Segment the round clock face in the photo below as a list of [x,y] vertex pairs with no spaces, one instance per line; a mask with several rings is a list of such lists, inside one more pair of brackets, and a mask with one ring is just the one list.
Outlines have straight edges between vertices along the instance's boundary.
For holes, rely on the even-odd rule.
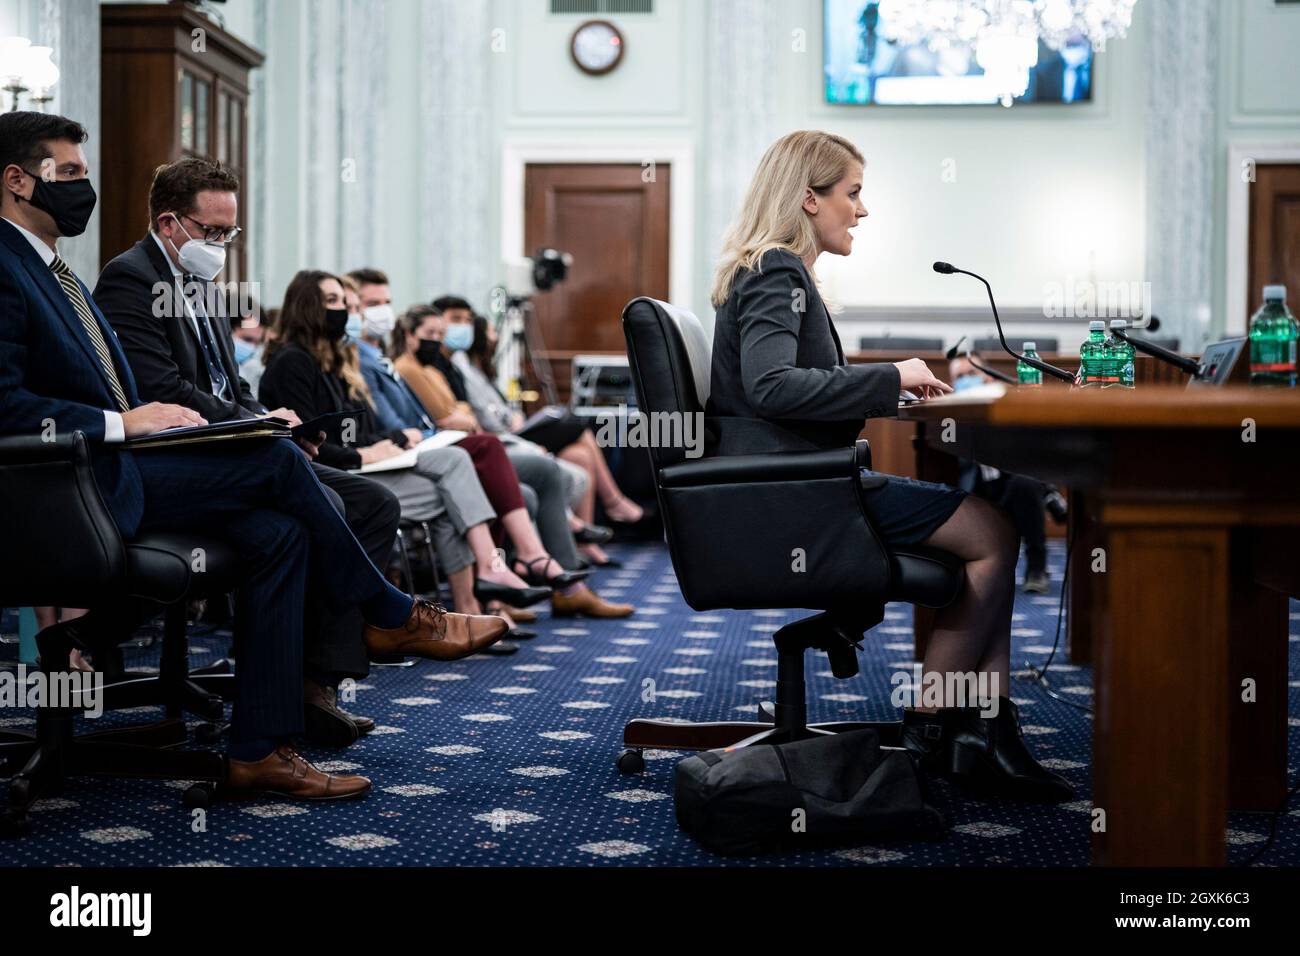
[[614,25],[606,21],[590,21],[580,25],[573,35],[571,43],[571,53],[576,64],[587,73],[597,75],[608,73],[617,67],[623,55],[624,43],[622,35]]

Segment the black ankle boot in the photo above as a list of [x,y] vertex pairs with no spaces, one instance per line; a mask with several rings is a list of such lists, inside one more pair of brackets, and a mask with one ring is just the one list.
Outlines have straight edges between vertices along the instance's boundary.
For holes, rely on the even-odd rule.
[[952,718],[955,711],[951,709],[928,713],[907,709],[903,713],[902,746],[909,751],[918,772],[941,774],[948,764],[948,748],[951,731]]
[[982,795],[1037,802],[1060,802],[1074,798],[1074,789],[1065,779],[1041,766],[1026,747],[1019,727],[1018,710],[1013,702],[1006,698],[999,698],[997,717],[981,717],[979,709],[963,708],[953,720],[950,729],[948,779],[959,786]]

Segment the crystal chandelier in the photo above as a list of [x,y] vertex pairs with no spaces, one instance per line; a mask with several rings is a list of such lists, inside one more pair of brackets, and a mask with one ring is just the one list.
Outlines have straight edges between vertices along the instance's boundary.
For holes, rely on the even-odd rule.
[[1101,52],[1110,38],[1125,37],[1136,0],[880,0],[879,7],[882,34],[888,39],[906,45],[923,44],[936,54],[957,46],[973,49],[975,58],[1002,104],[1009,107],[1015,98],[1024,95],[1028,87],[1029,71],[1037,64],[1039,40],[1055,50],[1080,37]]

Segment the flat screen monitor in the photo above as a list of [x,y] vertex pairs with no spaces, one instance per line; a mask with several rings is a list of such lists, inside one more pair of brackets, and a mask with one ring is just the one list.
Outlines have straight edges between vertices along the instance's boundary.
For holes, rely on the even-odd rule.
[[[824,66],[826,99],[828,103],[852,105],[911,106],[995,105],[1001,94],[992,88],[975,60],[973,48],[954,47],[935,53],[924,43],[904,45],[887,40],[876,0],[824,0]],[[1094,78],[1094,52],[1090,44],[1081,38],[1055,50],[1040,42],[1038,64],[1031,70],[1027,90],[1015,103],[1073,104],[1091,101]]]

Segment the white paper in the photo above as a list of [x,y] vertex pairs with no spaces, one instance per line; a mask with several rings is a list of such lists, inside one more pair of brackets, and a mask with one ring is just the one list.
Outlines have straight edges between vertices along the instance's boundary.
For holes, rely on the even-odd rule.
[[400,454],[376,463],[365,465],[359,470],[363,474],[413,469],[416,465],[420,453],[458,443],[468,436],[466,432],[451,430],[441,430],[414,447],[406,449]]

